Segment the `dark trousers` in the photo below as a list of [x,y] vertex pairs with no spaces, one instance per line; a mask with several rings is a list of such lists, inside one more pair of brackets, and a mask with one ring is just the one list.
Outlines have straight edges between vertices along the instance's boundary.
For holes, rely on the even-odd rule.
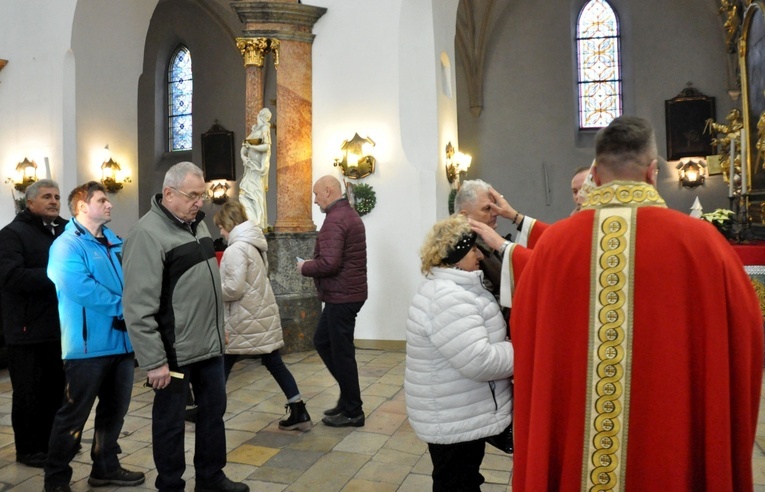
[[226,438],[223,418],[226,408],[226,397],[223,358],[219,356],[170,370],[185,374],[184,382],[173,381],[169,387],[161,390],[155,390],[152,418],[153,455],[158,474],[155,485],[160,491],[184,490],[185,482],[182,477],[186,467],[184,450],[185,424],[184,418],[188,392],[187,388],[188,382],[192,384],[197,407],[196,435],[194,461],[197,486],[204,486],[217,483],[225,478],[223,470],[226,464]]
[[27,455],[40,452],[47,453],[49,439],[54,417],[62,402],[64,387],[64,372],[59,341],[24,345],[13,345],[7,347],[9,373],[12,385],[12,413],[11,417],[17,455]]
[[45,466],[45,483],[69,485],[72,475],[70,463],[79,450],[82,432],[97,397],[98,399],[94,424],[94,438],[91,450],[92,474],[101,477],[107,476],[121,466],[118,459],[119,449],[118,440],[130,402],[134,376],[135,361],[134,354],[107,356],[84,359],[72,359],[63,361],[66,378],[66,396],[63,404],[56,415],[50,437],[48,459]]
[[340,390],[340,397],[338,403],[343,409],[343,414],[348,417],[355,417],[363,413],[357,366],[355,356],[354,334],[356,317],[364,302],[334,304],[326,302],[313,338],[315,348],[331,374],[338,383]]
[[[259,355],[263,364],[280,387],[288,400],[298,395],[299,391],[297,384],[293,376],[283,361],[277,349],[271,353]],[[227,380],[233,366],[243,355],[237,354],[224,354],[224,361],[225,378]]]
[[485,439],[471,441],[452,444],[428,444],[430,454],[433,465],[433,492],[480,492],[480,485],[484,482],[484,478],[480,473],[479,469],[485,453]]

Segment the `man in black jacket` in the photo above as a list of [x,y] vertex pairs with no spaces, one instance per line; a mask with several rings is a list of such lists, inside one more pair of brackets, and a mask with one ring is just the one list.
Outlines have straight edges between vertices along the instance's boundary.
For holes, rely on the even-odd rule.
[[12,222],[0,230],[0,284],[4,333],[8,354],[8,366],[13,390],[12,417],[17,461],[29,466],[43,467],[47,454],[49,436],[54,416],[62,401],[64,385],[64,376],[61,358],[60,331],[55,287],[46,274],[49,247],[62,232],[67,221],[59,217],[60,203],[59,187],[55,181],[43,178],[26,188],[26,209],[19,213]]

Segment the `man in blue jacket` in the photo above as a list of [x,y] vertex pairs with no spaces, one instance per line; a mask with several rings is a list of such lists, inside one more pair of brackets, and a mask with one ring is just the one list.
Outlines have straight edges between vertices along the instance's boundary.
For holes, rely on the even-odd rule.
[[88,482],[92,486],[133,486],[144,483],[144,473],[128,471],[121,467],[117,455],[120,451],[117,441],[129,406],[135,365],[133,349],[126,330],[122,308],[123,275],[121,263],[123,241],[104,225],[111,220],[111,206],[102,184],[92,181],[73,189],[68,199],[72,219],[61,236],[51,245],[47,274],[56,287],[61,325],[61,345],[66,381],[67,395],[55,418],[49,442],[48,459],[45,466],[45,491],[70,491],[69,483],[72,475],[71,461],[78,452],[82,431],[97,397],[94,438],[91,453],[93,464]]

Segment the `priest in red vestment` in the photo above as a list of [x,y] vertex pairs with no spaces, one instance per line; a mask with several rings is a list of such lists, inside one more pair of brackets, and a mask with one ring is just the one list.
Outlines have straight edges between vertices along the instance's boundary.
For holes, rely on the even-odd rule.
[[655,188],[657,153],[652,127],[644,119],[622,116],[600,131],[596,138],[595,187],[578,214],[549,226],[537,243],[514,296],[511,321],[515,354],[515,445],[512,491],[585,491],[616,490],[643,491],[752,491],[752,459],[763,368],[763,320],[754,290],[735,251],[711,224],[668,209]]

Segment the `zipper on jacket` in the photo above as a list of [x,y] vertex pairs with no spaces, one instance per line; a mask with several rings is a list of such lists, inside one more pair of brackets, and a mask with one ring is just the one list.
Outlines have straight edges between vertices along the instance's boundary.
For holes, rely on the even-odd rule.
[[[209,260],[205,260],[205,263],[208,269],[211,279],[213,285],[213,290],[215,302],[216,328],[218,332],[219,336],[219,342],[221,350],[221,355],[225,354],[225,344],[223,340],[220,335],[219,305],[219,301],[217,293],[217,289],[214,288],[215,286],[214,275],[210,266]],[[185,224],[188,231],[194,238],[201,252],[204,253],[204,251],[201,246],[201,243],[189,224]]]
[[[111,250],[115,247],[111,242],[107,240],[108,244],[105,245],[99,241],[95,241],[106,249],[107,257],[118,281],[120,284],[121,290],[124,294],[124,284],[115,265],[111,254]],[[131,353],[128,349],[127,342],[127,330],[123,335],[123,347],[125,353]],[[124,306],[123,311],[124,313]]]
[[497,384],[493,381],[489,381],[489,385],[494,403],[495,403],[495,411],[499,410],[498,409],[498,403],[496,399],[495,389]]
[[111,255],[111,249],[116,246],[109,242],[109,244],[104,246],[106,250],[109,261],[121,287],[124,292],[124,286],[123,282],[121,278]]
[[87,343],[88,342],[87,337],[88,333],[87,326],[86,309],[83,305],[82,309],[83,323],[82,329],[82,333],[84,345],[84,351],[87,355],[88,352]]

